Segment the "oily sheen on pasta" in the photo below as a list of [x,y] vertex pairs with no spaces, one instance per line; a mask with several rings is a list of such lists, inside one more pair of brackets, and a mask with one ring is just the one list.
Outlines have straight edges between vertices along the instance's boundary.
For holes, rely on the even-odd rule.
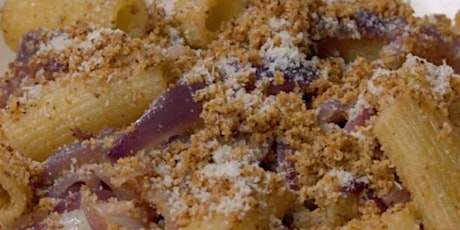
[[[38,8],[12,0],[6,2],[3,29],[7,33],[26,24],[7,24],[20,21],[14,12],[27,12],[25,23],[35,16],[44,20],[37,20],[17,45],[17,55],[0,81],[0,186],[0,215],[0,227],[10,229],[223,229],[275,229],[350,230],[427,229],[456,230],[459,225],[460,102],[460,37],[457,26],[444,16],[417,17],[409,5],[400,0],[207,0],[83,1],[35,2]],[[61,12],[79,20],[61,24],[50,23],[50,16],[62,17]],[[146,28],[139,37],[130,30],[140,28]]]

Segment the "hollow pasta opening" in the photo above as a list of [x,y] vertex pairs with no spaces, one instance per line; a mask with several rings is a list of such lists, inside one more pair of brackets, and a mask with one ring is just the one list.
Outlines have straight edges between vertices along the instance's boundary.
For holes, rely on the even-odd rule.
[[10,196],[4,187],[0,185],[0,210],[4,210],[8,209],[11,204],[11,198]]
[[129,4],[123,5],[118,10],[116,19],[115,23],[115,27],[122,30],[127,33],[134,36],[141,36],[143,35],[147,20],[145,9],[142,4],[136,1]]
[[233,0],[221,0],[219,1],[214,1],[213,6],[209,10],[208,16],[207,16],[205,24],[207,29],[211,32],[215,32],[221,27],[222,23],[230,20],[243,11],[244,7],[243,1]]
[[375,60],[379,58],[380,51],[385,44],[385,41],[381,40],[373,39],[344,39],[330,38],[326,38],[318,41],[318,52],[319,56],[325,58],[333,56],[339,56],[343,58],[346,62],[354,61],[358,57],[362,57],[368,60]]

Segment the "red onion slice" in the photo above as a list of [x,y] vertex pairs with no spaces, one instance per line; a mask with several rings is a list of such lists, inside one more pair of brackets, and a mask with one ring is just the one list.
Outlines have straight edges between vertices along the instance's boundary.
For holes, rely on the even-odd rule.
[[32,56],[36,54],[39,49],[41,40],[43,36],[46,32],[43,30],[37,30],[35,31],[31,31],[25,34],[22,38],[20,46],[16,56],[15,61],[22,63],[24,66],[28,65],[29,61]]
[[379,17],[378,13],[371,11],[363,9],[358,9],[355,13],[355,19],[357,27],[360,32],[362,37],[370,39],[379,39],[390,40],[399,35],[403,33],[404,29],[408,23],[406,19],[402,17],[397,17],[383,18]]
[[340,124],[346,122],[347,118],[346,106],[343,103],[336,99],[329,99],[319,106],[318,109],[317,120],[321,123],[331,123]]
[[100,210],[93,205],[87,205],[87,206],[83,208],[86,218],[92,230],[102,230],[107,229],[108,225],[101,210]]
[[38,71],[42,71],[46,80],[52,80],[54,72],[59,72],[64,70],[67,68],[51,58],[40,63],[31,63],[30,60],[38,51],[43,39],[47,32],[43,30],[38,30],[29,32],[23,36],[19,49],[16,56],[15,61],[12,65],[12,75],[5,75],[7,77],[0,82],[0,108],[4,108],[6,105],[10,95],[19,95],[23,92],[20,88],[20,84],[23,79],[30,78],[35,78]]
[[292,158],[295,152],[295,150],[289,145],[277,142],[273,142],[270,150],[267,150],[260,162],[259,166],[268,171],[276,172],[282,175],[286,180],[288,187],[295,190],[299,189],[298,186],[298,173],[295,168],[295,163]]
[[261,147],[262,149],[262,155],[260,159],[258,160],[260,161],[259,166],[265,170],[266,171],[276,172],[276,169],[278,165],[276,151],[277,146],[277,142],[276,141],[272,141],[269,145],[265,147]]
[[382,199],[382,198],[375,196],[374,191],[371,189],[367,191],[366,196],[365,196],[367,200],[371,200],[375,202],[376,206],[380,209],[381,212],[385,212],[389,207]]
[[[110,179],[113,175],[109,175],[106,171],[102,169],[95,172],[97,176],[103,183],[105,185],[110,189],[108,190],[101,190],[104,191],[110,191],[112,195],[122,200],[129,200],[134,199],[138,197],[138,193],[137,195],[136,192],[126,188],[117,186],[112,183]],[[130,176],[134,177],[137,175],[132,175]],[[101,194],[97,196],[100,197]]]
[[278,164],[277,171],[285,178],[287,183],[290,189],[297,190],[299,189],[298,182],[298,177],[299,173],[296,171],[295,167],[295,163],[292,158],[294,156],[295,150],[289,145],[281,143],[280,142],[277,146],[276,151]]
[[[283,73],[283,84],[274,84],[274,78],[275,74],[274,69],[269,68],[270,65],[273,65],[273,61],[269,58],[264,61],[264,65],[260,65],[256,66],[256,79],[268,79],[270,82],[265,91],[266,95],[276,95],[282,92],[290,92],[294,91],[297,87],[303,91],[307,90],[309,85],[318,78],[319,74],[316,65],[312,62],[304,59],[300,60],[290,60],[291,64],[283,69],[275,68]],[[254,83],[252,83],[246,86],[246,90],[250,91],[255,88]]]
[[410,195],[409,191],[402,187],[394,186],[393,188],[388,194],[381,198],[384,203],[389,207],[391,207],[396,204],[401,203],[405,203],[410,201]]
[[110,162],[105,150],[102,146],[102,144],[92,144],[84,142],[74,142],[60,149],[55,153],[49,157],[45,163],[45,168],[43,181],[47,184],[55,180],[62,175],[63,171],[68,170],[73,167],[78,168],[85,164]]
[[[133,203],[129,201],[119,201],[115,202],[92,204],[88,204],[82,203],[83,207],[82,208],[85,214],[87,220],[89,224],[93,230],[105,230],[108,226],[113,224],[121,226],[127,229],[142,229],[146,227],[146,225],[152,218],[147,211],[140,208],[135,207]],[[134,209],[137,209],[135,214],[131,211]]]
[[122,135],[118,142],[110,151],[109,156],[114,160],[127,156],[147,147],[157,145],[167,141],[171,137],[181,134],[200,123],[200,116],[202,109],[202,103],[195,101],[194,96],[195,92],[205,87],[207,84],[199,82],[189,85],[180,83],[169,89],[152,104],[148,110],[135,124],[135,129]]
[[460,57],[458,54],[460,41],[456,36],[449,36],[442,33],[432,24],[427,23],[419,26],[410,28],[408,31],[393,38],[390,43],[383,48],[382,53],[384,55],[392,56],[396,61],[388,64],[398,66],[402,64],[408,54],[411,54],[428,60],[428,61],[437,65],[442,65],[444,61],[452,67],[456,73],[460,73]]
[[48,192],[48,196],[58,198],[66,196],[69,191],[74,192],[78,192],[80,189],[80,185],[84,184],[92,190],[96,190],[101,185],[101,181],[96,175],[92,174],[79,174],[75,173],[55,181],[55,183],[49,188]]
[[350,132],[355,130],[355,127],[364,125],[370,118],[371,116],[375,114],[376,111],[372,108],[364,108],[362,112],[355,118],[351,120],[348,121],[345,126],[344,129]]
[[54,211],[55,211],[59,213],[69,212],[81,208],[81,194],[80,192],[76,192],[64,198],[58,203],[54,209]]
[[[318,41],[318,56],[323,58],[332,57],[341,57],[348,61],[354,60],[357,56],[361,56],[367,59],[375,59],[379,57],[380,50],[385,46],[403,34],[407,28],[408,22],[404,17],[396,16],[387,18],[383,18],[378,15],[378,13],[364,9],[356,9],[355,13],[351,21],[345,20],[339,20],[338,25],[336,29],[324,35],[320,35],[321,37]],[[329,23],[320,21],[320,26],[327,26]],[[356,29],[351,29],[355,27],[350,26],[351,23],[356,25]],[[320,31],[328,31],[328,29],[320,29]]]

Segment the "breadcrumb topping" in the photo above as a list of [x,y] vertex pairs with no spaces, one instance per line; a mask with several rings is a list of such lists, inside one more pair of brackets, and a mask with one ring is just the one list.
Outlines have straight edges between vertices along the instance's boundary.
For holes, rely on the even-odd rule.
[[[372,130],[376,117],[402,95],[408,94],[441,111],[447,118],[456,112],[452,106],[459,101],[460,79],[456,60],[447,48],[458,47],[458,36],[452,33],[445,21],[414,17],[409,6],[397,0],[366,1],[362,0],[257,0],[251,1],[239,16],[223,24],[216,33],[217,37],[204,49],[191,49],[175,24],[171,24],[176,4],[184,1],[145,1],[151,14],[151,30],[148,36],[134,39],[122,31],[82,24],[57,30],[43,30],[34,53],[26,64],[16,59],[5,77],[8,81],[21,74],[29,75],[20,82],[19,91],[11,95],[1,117],[19,117],[37,105],[37,99],[45,96],[49,91],[74,82],[97,78],[101,88],[114,78],[128,79],[132,73],[159,67],[169,85],[205,82],[206,86],[194,92],[194,99],[203,105],[199,124],[162,144],[148,147],[132,155],[113,162],[91,163],[81,166],[76,159],[53,185],[35,185],[42,171],[15,175],[16,180],[34,189],[34,199],[27,212],[53,213],[41,221],[48,227],[88,226],[86,214],[80,209],[59,213],[55,207],[64,197],[49,198],[49,188],[68,180],[69,175],[87,178],[96,175],[102,182],[100,188],[110,187],[111,191],[127,196],[100,200],[87,182],[81,189],[82,202],[87,205],[111,204],[130,214],[127,218],[153,213],[146,222],[151,227],[172,229],[203,228],[219,223],[231,229],[250,227],[257,229],[356,229],[360,224],[371,223],[379,229],[387,229],[381,218],[400,212],[419,219],[418,212],[410,200],[382,208],[381,204],[395,188],[406,191],[392,163],[385,154]],[[102,138],[93,133],[85,140],[97,147],[100,139],[104,141],[104,148],[109,149],[117,144],[117,138],[136,129],[137,122],[113,130]],[[446,50],[435,54],[429,44],[441,43]],[[457,128],[446,124],[445,135]],[[368,47],[359,43],[376,40]],[[14,156],[7,158],[3,158],[14,163]],[[140,94],[136,98],[143,99],[146,95]],[[113,229],[121,223],[114,222]],[[44,108],[41,113],[50,114]]]

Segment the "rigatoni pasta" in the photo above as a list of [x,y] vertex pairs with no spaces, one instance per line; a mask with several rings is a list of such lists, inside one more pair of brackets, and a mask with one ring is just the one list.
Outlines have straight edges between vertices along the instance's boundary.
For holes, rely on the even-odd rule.
[[32,195],[29,170],[30,166],[30,161],[26,158],[16,152],[9,152],[3,145],[0,149],[0,223],[0,227],[9,228],[27,209],[31,201]]
[[[12,0],[6,4],[4,30],[15,36],[27,26],[53,27],[27,33],[23,38],[16,58],[0,82],[0,185],[0,202],[18,206],[0,206],[11,215],[4,215],[2,224],[11,229],[39,228],[52,229],[87,228],[110,229],[377,229],[453,229],[460,226],[458,208],[460,188],[458,166],[460,162],[459,108],[460,88],[460,59],[455,52],[460,49],[460,35],[452,30],[450,21],[441,17],[419,18],[412,15],[412,8],[398,0],[312,1],[306,0],[169,0],[63,1],[37,1],[35,6]],[[22,25],[16,14],[30,11]],[[35,13],[42,16],[32,22]]]
[[245,5],[245,0],[201,0],[197,1],[179,0],[171,3],[174,4],[173,13],[173,20],[185,38],[188,44],[193,47],[204,48],[216,37],[216,32],[223,23],[232,19],[244,11]]
[[417,216],[417,212],[416,208],[413,203],[408,203],[406,204],[397,206],[390,210],[389,210],[380,216],[375,215],[363,220],[355,220],[351,221],[346,225],[339,230],[397,230],[401,229],[408,230],[421,230],[419,217]]
[[438,111],[425,107],[422,102],[405,95],[397,99],[395,103],[380,114],[374,129],[385,153],[389,156],[400,176],[411,192],[416,205],[422,216],[426,226],[435,229],[456,229],[460,224],[460,211],[458,205],[460,201],[460,184],[456,182],[460,181],[460,172],[458,168],[460,161],[460,134],[452,128],[452,123]]
[[119,0],[111,1],[99,0],[95,1],[91,0],[86,1],[76,0],[67,1],[55,0],[25,0],[23,1],[6,1],[2,10],[1,19],[3,34],[6,42],[10,48],[16,51],[22,36],[30,30],[36,30],[42,28],[57,28],[71,25],[79,21],[83,21],[105,27],[120,29],[134,36],[140,36],[146,33],[148,19],[147,10],[142,0]]
[[421,230],[420,222],[421,222],[418,211],[412,202],[411,202],[399,207],[395,207],[395,209],[383,214],[381,220],[389,229],[398,229],[417,230]]
[[20,113],[17,108],[11,108],[11,112],[4,116],[2,126],[6,136],[10,141],[13,148],[35,160],[42,161],[48,158],[58,147],[76,140],[75,132],[84,132],[95,133],[103,128],[118,127],[129,124],[142,114],[154,98],[160,94],[166,87],[166,81],[162,74],[160,67],[153,68],[144,70],[133,66],[127,66],[106,74],[105,70],[93,72],[93,75],[88,77],[80,76],[61,81],[52,82],[41,89],[42,96],[29,108],[27,113]]

